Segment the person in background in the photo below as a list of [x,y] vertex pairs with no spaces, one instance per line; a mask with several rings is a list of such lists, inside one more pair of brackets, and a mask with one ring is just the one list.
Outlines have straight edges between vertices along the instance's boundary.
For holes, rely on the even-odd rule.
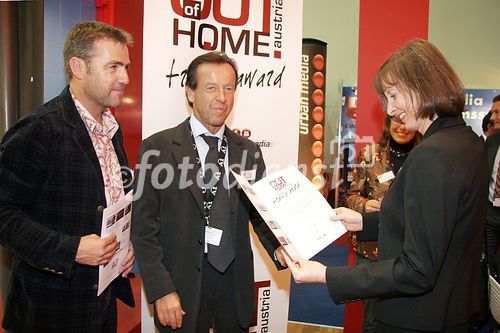
[[489,165],[489,179],[488,202],[486,225],[486,248],[487,258],[491,272],[496,277],[500,271],[500,260],[498,256],[498,250],[500,243],[500,174],[498,171],[500,164],[500,95],[493,97],[493,104],[490,112],[492,116],[490,120],[493,124],[493,129],[496,133],[487,137],[486,142],[486,147]]
[[[360,149],[353,173],[353,180],[350,185],[346,202],[346,207],[361,213],[379,211],[383,196],[391,184],[408,155],[417,142],[420,135],[415,131],[407,130],[403,124],[386,116],[384,122],[384,129],[379,143]],[[357,255],[358,264],[365,264],[377,260],[378,248],[376,241],[359,241],[355,232],[351,232],[350,238],[352,246]],[[376,299],[365,299],[363,303],[363,332],[375,332],[375,317]]]
[[482,123],[482,129],[483,133],[481,137],[485,143],[487,137],[496,133],[499,129],[495,130],[493,121],[491,120],[492,112],[493,111],[489,111],[483,118]]
[[310,282],[325,283],[333,300],[338,303],[377,297],[376,332],[469,332],[476,315],[480,308],[481,253],[487,202],[486,191],[488,181],[486,152],[482,141],[463,120],[464,90],[459,78],[438,49],[428,41],[415,39],[396,51],[381,67],[375,79],[375,86],[388,115],[401,121],[408,130],[417,130],[423,135],[422,140],[412,151],[384,196],[379,212],[361,213],[343,207],[335,209],[336,214],[331,220],[339,220],[351,231],[363,231],[357,235],[364,240],[378,240],[379,250],[378,260],[370,264],[351,267],[327,267],[315,261],[293,261],[282,251],[297,283]]
[[[228,184],[234,184],[235,180],[228,167],[241,174],[252,183],[262,178],[266,170],[262,153],[256,144],[230,130],[224,123],[232,110],[238,77],[236,63],[224,53],[215,51],[200,55],[191,62],[187,69],[185,95],[192,115],[176,127],[159,132],[144,140],[141,145],[136,181],[136,199],[133,206],[132,227],[132,240],[137,253],[137,260],[147,298],[155,307],[155,324],[160,332],[207,333],[211,327],[215,333],[228,333],[247,332],[256,308],[255,301],[253,261],[248,220],[278,269],[286,264],[278,249],[280,244],[242,190]],[[166,166],[170,167],[161,171]]]
[[117,279],[98,297],[99,266],[108,263],[118,249],[115,235],[101,239],[102,212],[105,207],[118,201],[130,189],[123,185],[130,182],[131,172],[122,175],[121,166],[127,166],[120,127],[108,108],[119,106],[129,80],[127,71],[130,65],[128,47],[132,42],[131,34],[97,21],[77,23],[69,32],[64,48],[65,73],[69,84],[58,96],[41,106],[15,124],[4,136],[0,148],[0,244],[8,248],[14,255],[11,277],[2,326],[10,332],[116,332],[117,316],[116,297],[133,307],[134,301],[128,276],[134,261],[134,253],[131,247]]
[[[495,185],[496,170],[493,167],[496,155],[500,141],[500,137],[495,135],[500,129],[499,117],[500,107],[495,107],[495,99],[500,102],[500,96],[496,96],[493,101],[492,109],[482,118],[482,127],[483,133],[480,137],[485,142],[486,146],[490,172],[489,204],[487,210],[487,216],[485,230],[484,244],[483,251],[484,255],[482,259],[484,267],[483,270],[484,272],[482,309],[474,326],[476,330],[484,329],[486,321],[495,333],[499,327],[490,312],[489,307],[489,294],[488,287],[490,274],[494,277],[498,279],[498,267],[500,267],[500,257],[496,256],[499,242],[498,227],[494,227],[500,223],[498,208],[493,206],[493,193]],[[495,108],[497,113],[494,117],[497,122],[496,128],[492,118]],[[489,137],[496,137],[491,140],[487,141]]]

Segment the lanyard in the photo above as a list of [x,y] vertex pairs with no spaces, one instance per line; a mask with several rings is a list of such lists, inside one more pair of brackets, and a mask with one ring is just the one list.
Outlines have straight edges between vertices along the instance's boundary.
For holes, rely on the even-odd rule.
[[197,166],[200,171],[200,178],[203,178],[202,184],[202,189],[204,205],[204,215],[207,225],[209,224],[210,212],[211,207],[214,200],[219,187],[219,185],[224,178],[224,163],[227,151],[227,138],[224,134],[218,157],[218,166],[220,173],[220,177],[218,181],[212,187],[208,188],[206,186],[212,181],[205,179],[202,176],[201,161],[195,140],[190,126],[189,125],[190,134],[192,139],[193,145],[195,151],[197,156]]

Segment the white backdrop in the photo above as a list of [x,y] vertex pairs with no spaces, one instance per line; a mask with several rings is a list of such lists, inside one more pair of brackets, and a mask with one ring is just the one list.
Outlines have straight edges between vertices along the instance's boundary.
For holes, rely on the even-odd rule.
[[[176,125],[189,116],[186,105],[184,90],[184,71],[194,57],[208,50],[223,50],[238,63],[240,77],[235,104],[227,123],[230,128],[238,130],[261,146],[269,172],[297,163],[298,139],[298,119],[300,91],[300,61],[302,46],[302,0],[144,0],[143,93],[143,138],[156,132]],[[289,270],[278,272],[253,234],[252,244],[254,253],[259,300],[256,326],[250,331],[279,333],[286,332],[290,279]],[[143,295],[142,332],[153,332],[152,312]]]

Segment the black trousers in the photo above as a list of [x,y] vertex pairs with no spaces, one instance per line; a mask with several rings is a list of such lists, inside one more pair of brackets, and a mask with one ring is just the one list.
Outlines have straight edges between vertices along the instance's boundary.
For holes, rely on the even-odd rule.
[[102,329],[102,333],[116,333],[117,329],[117,302],[116,297],[115,286],[111,284],[101,295],[103,304],[103,316]]
[[[111,284],[99,297],[101,302],[102,310],[102,314],[101,323],[92,323],[88,330],[89,333],[117,333],[117,306],[116,293],[114,284]],[[14,329],[9,331],[5,330],[4,333],[15,333],[20,332]],[[70,332],[72,328],[67,328],[65,331]],[[1,332],[1,326],[0,329]]]
[[202,273],[202,296],[199,316],[198,320],[197,333],[207,333],[211,327],[215,333],[247,333],[249,328],[243,328],[239,326],[237,316],[236,299],[234,277],[234,261],[223,274],[219,272],[209,263],[207,258],[205,258]]

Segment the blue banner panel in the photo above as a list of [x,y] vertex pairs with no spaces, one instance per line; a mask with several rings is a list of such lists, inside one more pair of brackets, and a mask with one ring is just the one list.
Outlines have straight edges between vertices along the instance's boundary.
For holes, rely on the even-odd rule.
[[[340,327],[344,327],[344,305],[336,305],[330,297],[325,284],[297,284],[292,280],[290,291],[289,316],[289,321],[301,322],[311,324]],[[327,266],[347,266],[348,252],[348,247],[344,245],[331,244],[311,259],[322,263]]]

